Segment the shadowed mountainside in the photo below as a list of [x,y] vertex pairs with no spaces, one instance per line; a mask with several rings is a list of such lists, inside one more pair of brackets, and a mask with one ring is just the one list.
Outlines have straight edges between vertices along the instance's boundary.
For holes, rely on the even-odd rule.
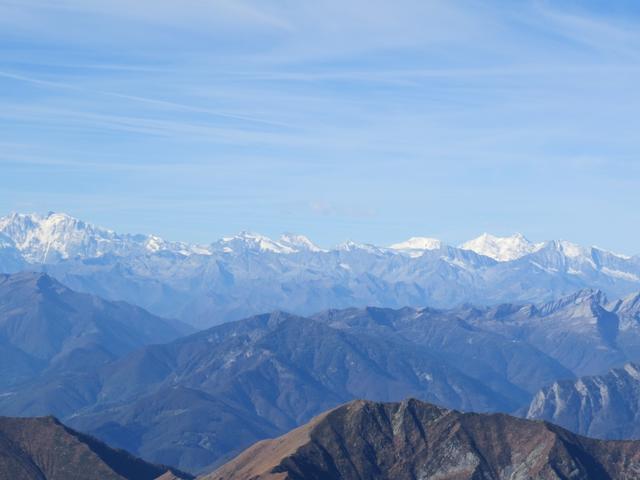
[[95,296],[74,292],[46,274],[27,272],[9,275],[0,274],[0,382],[0,388],[13,386],[43,374],[80,368],[87,370],[95,368],[147,344],[167,342],[192,331],[190,327],[154,316],[139,307],[120,302],[106,301]]
[[165,466],[150,464],[134,457],[125,451],[113,449],[91,437],[76,432],[64,426],[53,417],[23,418],[0,417],[0,478],[10,480],[116,480],[191,479],[192,476]]

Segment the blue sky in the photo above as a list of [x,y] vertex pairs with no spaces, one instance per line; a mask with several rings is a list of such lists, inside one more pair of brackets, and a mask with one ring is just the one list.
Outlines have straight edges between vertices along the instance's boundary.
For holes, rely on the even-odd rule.
[[117,230],[160,234],[170,239],[206,242],[243,229],[274,235],[287,231],[303,233],[326,246],[349,239],[384,244],[415,235],[435,236],[455,244],[486,231],[502,235],[520,231],[534,240],[560,238],[640,254],[640,3],[635,1],[367,1],[121,0],[0,0],[0,211],[63,211]]

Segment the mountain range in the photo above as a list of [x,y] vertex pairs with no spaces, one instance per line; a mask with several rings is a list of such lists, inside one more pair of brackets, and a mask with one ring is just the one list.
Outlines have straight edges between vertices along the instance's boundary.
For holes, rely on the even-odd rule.
[[232,461],[206,476],[202,480],[409,480],[422,479],[445,480],[516,480],[520,479],[559,480],[563,479],[586,480],[636,480],[640,472],[640,441],[615,442],[594,440],[578,436],[551,424],[524,420],[500,414],[486,415],[461,413],[413,400],[400,403],[381,403],[355,401],[320,415],[305,425],[279,438],[258,443]]
[[331,249],[320,248],[304,236],[288,234],[276,240],[247,232],[206,245],[168,242],[156,236],[118,234],[55,212],[46,216],[15,214],[0,219],[0,268],[8,272],[0,275],[0,414],[15,416],[54,415],[74,428],[149,460],[196,472],[211,471],[256,441],[284,434],[324,411],[358,398],[391,403],[410,397],[460,411],[515,412],[530,418],[553,421],[573,431],[601,438],[626,438],[638,436],[640,398],[636,363],[640,358],[640,259],[559,241],[532,243],[520,235],[502,238],[485,234],[456,248],[433,238],[415,237],[386,248],[349,242]]
[[321,248],[304,236],[288,234],[276,240],[246,232],[205,245],[166,241],[156,236],[121,234],[95,226],[61,213],[46,214],[12,214],[0,219],[0,270],[9,273],[26,270],[46,272],[77,291],[99,295],[105,299],[126,301],[166,318],[177,318],[200,328],[269,311],[284,310],[301,315],[309,315],[325,309],[372,306],[399,308],[406,306],[447,308],[466,303],[485,305],[504,303],[546,302],[585,288],[597,288],[614,298],[640,290],[640,257],[620,255],[595,247],[583,247],[564,241],[530,242],[520,234],[502,238],[485,234],[456,248],[436,239],[417,237],[386,247],[347,242],[330,249]]
[[[214,471],[205,473],[200,480],[413,480],[417,479],[448,480],[516,480],[520,479],[561,480],[634,480],[640,472],[640,441],[607,441],[582,437],[550,423],[522,419],[503,414],[464,413],[411,399],[396,403],[355,400],[319,414],[308,422],[277,438],[260,441]],[[66,426],[53,417],[20,418],[0,417],[0,477],[15,480],[190,480],[194,476],[170,467],[149,463]]]
[[[358,397],[387,402],[413,397],[450,408],[483,412],[521,412],[540,391],[557,381],[601,373],[628,362],[640,362],[640,305],[638,293],[611,303],[601,291],[586,290],[543,304],[507,304],[485,307],[464,306],[447,309],[415,308],[390,309],[373,307],[325,310],[307,318],[279,311],[230,322],[185,336],[176,331],[175,325],[126,304],[115,304],[67,289],[46,274],[24,272],[6,276],[0,287],[0,297],[10,308],[0,311],[0,326],[32,322],[20,342],[5,332],[15,332],[15,326],[0,332],[4,348],[31,359],[27,346],[44,344],[52,353],[20,378],[7,381],[0,389],[0,414],[15,416],[37,416],[53,414],[71,426],[151,461],[173,465],[194,472],[208,471],[256,441],[285,433],[325,410]],[[43,342],[51,337],[47,333],[67,321],[62,306],[75,327],[59,335],[58,350]],[[33,306],[29,315],[16,316],[10,301]],[[166,339],[159,327],[151,337],[145,326],[164,324]],[[116,339],[128,339],[128,344],[114,343],[109,333],[116,332]],[[104,308],[120,307],[103,319]],[[74,320],[75,310],[84,321]]]

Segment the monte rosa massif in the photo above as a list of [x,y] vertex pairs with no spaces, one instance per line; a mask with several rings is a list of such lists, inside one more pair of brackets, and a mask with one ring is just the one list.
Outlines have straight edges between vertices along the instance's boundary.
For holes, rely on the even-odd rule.
[[77,291],[96,294],[108,300],[122,300],[143,307],[154,314],[203,327],[279,309],[305,316],[329,308],[374,306],[397,308],[407,306],[450,307],[463,304],[488,305],[506,302],[537,303],[549,301],[585,288],[598,288],[612,298],[622,297],[640,289],[640,257],[622,255],[595,247],[585,247],[564,241],[530,242],[520,234],[502,238],[486,234],[455,247],[431,238],[417,237],[386,247],[347,242],[330,249],[321,248],[302,235],[283,235],[277,240],[246,232],[205,245],[167,241],[154,235],[122,234],[92,225],[62,213],[41,214],[13,214],[0,218],[0,271],[7,273],[29,270],[45,272]]

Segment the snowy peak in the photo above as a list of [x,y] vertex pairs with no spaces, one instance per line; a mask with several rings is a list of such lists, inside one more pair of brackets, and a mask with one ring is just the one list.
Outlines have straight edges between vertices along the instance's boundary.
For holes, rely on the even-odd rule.
[[46,215],[14,213],[0,219],[0,238],[8,238],[28,262],[35,263],[50,263],[73,258],[95,258],[106,254],[127,255],[134,253],[155,253],[161,251],[170,251],[184,255],[195,253],[207,253],[200,248],[177,242],[168,242],[159,237],[151,235],[120,235],[112,231],[95,226],[63,213],[50,212]]
[[281,235],[279,239],[275,240],[266,236],[253,232],[243,231],[236,235],[226,236],[212,244],[212,250],[224,253],[244,253],[249,252],[262,253],[266,252],[280,254],[289,254],[301,252],[310,252],[317,253],[326,251],[315,244],[306,236],[288,233]]
[[427,237],[410,237],[408,240],[390,245],[390,249],[409,254],[411,256],[420,256],[426,251],[433,250],[437,250],[443,247],[443,243],[438,239]]
[[557,241],[555,243],[558,250],[563,253],[566,257],[574,259],[578,258],[587,257],[591,257],[591,249],[568,241]]
[[[509,270],[509,265],[497,265],[515,274],[522,268],[530,268],[537,274],[553,277],[579,287],[599,286],[609,291],[608,285],[623,285],[615,294],[627,294],[640,286],[640,257],[627,257],[594,247],[583,247],[570,242],[553,240],[543,243],[532,243],[519,233],[509,237],[498,237],[486,233],[456,248],[430,237],[413,237],[386,247],[348,241],[328,250],[323,249],[303,235],[286,233],[275,239],[255,233],[245,232],[223,238],[207,246],[169,241],[155,235],[122,234],[90,224],[66,214],[51,212],[45,215],[15,213],[0,218],[0,270],[12,271],[26,264],[55,264],[69,260],[80,260],[109,256],[123,258],[143,256],[174,257],[223,255],[244,253],[278,255],[300,254],[297,262],[330,252],[354,257],[359,262],[389,259],[389,265],[379,267],[394,270],[401,275],[412,275],[432,261],[449,264],[458,274],[461,269],[474,276],[480,268],[492,268],[496,261],[507,264],[522,257],[528,257]],[[345,267],[339,264],[341,276]],[[527,267],[519,264],[529,262]],[[562,293],[572,290],[564,289]]]
[[[137,243],[142,246],[143,251],[151,253],[164,252],[170,252],[185,256],[196,254],[201,255],[211,255],[211,251],[207,246],[193,245],[182,242],[169,242],[160,237],[153,235],[143,236],[145,235],[137,235],[133,237]],[[125,236],[120,238],[130,239],[132,236]]]
[[75,256],[89,253],[93,256],[98,256],[107,245],[117,240],[118,236],[113,232],[94,227],[66,214],[51,212],[45,216],[34,214],[12,214],[0,219],[0,232],[10,238],[14,243],[16,248],[21,251],[27,260],[31,262],[46,262],[65,259]]
[[297,250],[291,246],[276,241],[268,237],[256,233],[243,231],[237,235],[224,237],[213,245],[214,249],[227,253],[240,253],[249,251],[258,252],[267,252],[285,254],[295,253]]
[[478,254],[490,257],[500,262],[512,261],[540,250],[544,245],[544,243],[533,243],[526,239],[522,234],[518,233],[508,237],[499,237],[486,233],[478,237],[462,244],[459,248],[472,251]]
[[340,244],[335,248],[337,251],[348,252],[362,252],[377,255],[382,255],[389,251],[371,244],[359,243],[350,240]]
[[283,245],[288,246],[298,251],[321,252],[327,252],[318,246],[314,243],[307,237],[303,235],[292,234],[290,233],[285,233],[279,238],[279,243]]

